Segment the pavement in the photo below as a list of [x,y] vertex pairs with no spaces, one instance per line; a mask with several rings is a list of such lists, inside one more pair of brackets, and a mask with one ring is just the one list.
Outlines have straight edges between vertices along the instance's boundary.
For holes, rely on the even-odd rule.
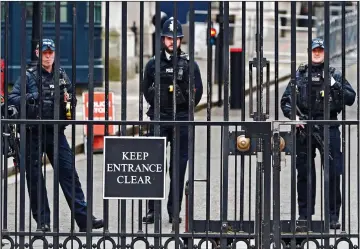
[[[358,186],[357,163],[349,158],[358,154],[357,127],[351,127],[350,129],[346,128],[346,176],[345,231],[354,234],[358,234],[359,211],[358,194]],[[211,140],[210,171],[211,176],[210,187],[210,219],[219,220],[220,216],[221,167],[222,163],[221,141],[222,135],[220,127],[211,127]],[[139,201],[126,201],[125,211],[117,200],[109,200],[109,232],[114,233],[136,233],[140,230],[138,226],[139,208]],[[254,220],[255,216],[256,157],[245,158],[244,193],[244,220]],[[239,218],[239,202],[240,162],[239,158],[229,156],[229,182],[228,218],[234,220]],[[289,220],[291,212],[291,189],[295,187],[295,182],[291,182],[291,156],[285,156],[282,161],[280,196],[281,204],[281,219]],[[197,127],[195,133],[194,155],[195,179],[205,179],[207,171],[206,165],[207,149],[205,138],[207,134],[206,127]],[[103,182],[103,155],[93,155],[93,214],[98,217],[103,217],[102,180]],[[206,194],[205,183],[196,183],[194,195],[194,219],[205,219],[206,201]],[[8,180],[8,231],[14,231],[15,204],[20,205],[14,199],[16,188],[15,181],[19,182],[19,177],[12,176]],[[60,232],[70,232],[71,214],[63,195],[60,189]],[[76,165],[85,194],[87,189],[87,157],[83,154],[76,156]],[[53,183],[53,173],[50,166],[47,166],[46,175],[46,182],[51,208],[53,212],[53,198],[54,194]],[[321,219],[321,205],[324,201],[320,194],[322,191],[320,179],[317,183],[316,213],[313,219]],[[161,233],[171,233],[171,226],[167,221],[166,200],[161,204],[163,219],[161,223]],[[356,78],[357,70],[356,65],[350,65],[346,70],[346,77],[356,90]],[[224,120],[224,107],[213,107],[211,111],[211,121],[220,121]],[[275,119],[275,86],[270,86],[270,121]],[[346,111],[346,119],[357,120],[357,102],[352,107],[348,107]],[[32,222],[32,232],[36,228],[34,222],[29,216],[29,206],[28,195],[26,194],[25,228],[29,226],[28,221]],[[207,117],[206,109],[196,112],[195,121],[204,121]],[[241,110],[230,110],[230,120],[241,120]],[[288,81],[284,81],[279,84],[279,100],[286,87]],[[246,96],[246,121],[253,121],[249,116],[249,96]],[[143,225],[141,234],[153,231],[154,225]],[[134,248],[147,248],[144,243],[136,242]],[[340,242],[336,248],[350,248],[345,242]],[[121,231],[119,225],[123,219],[126,219],[126,226]],[[323,176],[319,165],[316,169],[318,179]],[[286,120],[282,113],[279,108],[279,120]],[[182,210],[180,216],[184,218],[185,203],[183,202]],[[145,202],[142,202],[142,217],[145,213]],[[169,178],[166,177],[166,189],[169,190]],[[92,243],[97,243],[100,237],[93,237]],[[33,248],[41,248],[40,242],[36,242]],[[357,239],[350,239],[354,245],[358,245]],[[235,248],[248,248],[239,243]],[[180,226],[180,232],[184,231],[184,221]],[[316,248],[314,243],[309,243],[309,248]],[[318,155],[315,160],[318,166],[320,162]],[[131,237],[126,239],[126,243],[131,244]],[[53,238],[47,235],[46,239],[51,242]],[[122,210],[126,213],[126,217],[121,217]],[[79,236],[82,242],[85,243],[85,237]],[[153,245],[153,239],[149,237],[149,242]],[[112,248],[107,242],[105,248]],[[59,241],[64,241],[65,237],[61,237]],[[173,248],[173,241],[168,248]],[[334,246],[334,240],[330,239],[331,243]],[[136,119],[137,113],[132,116]],[[234,126],[229,129],[234,131]],[[194,241],[199,244],[199,239]],[[256,99],[256,93],[252,96]],[[166,239],[162,239],[163,244]],[[251,239],[251,244],[255,243]],[[338,229],[337,234],[341,233]]]

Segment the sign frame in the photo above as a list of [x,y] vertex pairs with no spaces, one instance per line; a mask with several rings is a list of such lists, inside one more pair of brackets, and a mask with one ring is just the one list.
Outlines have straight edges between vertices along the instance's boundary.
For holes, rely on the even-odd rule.
[[[103,191],[103,199],[108,200],[165,200],[166,198],[166,174],[167,152],[166,154],[167,148],[166,137],[158,136],[148,136],[150,137],[144,136],[104,136],[103,165],[103,185],[102,183]],[[125,139],[147,140],[152,139],[163,140],[164,146],[164,159],[163,166],[164,164],[163,175],[163,184],[164,182],[163,191],[163,196],[161,197],[140,197],[142,198],[134,197],[106,197],[105,194],[105,168],[106,146],[106,139],[118,139],[116,140]]]

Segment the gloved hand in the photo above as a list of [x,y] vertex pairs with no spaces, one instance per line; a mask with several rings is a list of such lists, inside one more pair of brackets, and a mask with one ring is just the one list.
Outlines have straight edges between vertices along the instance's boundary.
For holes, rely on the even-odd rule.
[[18,111],[15,106],[11,106],[13,105],[9,106],[8,107],[8,118],[11,119],[16,119],[18,116]]
[[335,80],[334,77],[331,77],[330,81],[331,83],[331,88],[335,89],[336,90],[341,90],[342,88],[342,84],[338,81]]
[[176,104],[185,104],[186,102],[186,100],[181,90],[179,85],[177,83],[176,85]]
[[38,109],[38,102],[37,104],[39,97],[39,93],[37,92],[33,92],[35,93],[29,93],[26,95],[27,105],[27,115],[32,118],[36,118],[38,115],[39,110]]
[[30,93],[26,94],[27,105],[28,104],[35,104],[39,97],[39,93],[37,92],[33,92],[35,93]]

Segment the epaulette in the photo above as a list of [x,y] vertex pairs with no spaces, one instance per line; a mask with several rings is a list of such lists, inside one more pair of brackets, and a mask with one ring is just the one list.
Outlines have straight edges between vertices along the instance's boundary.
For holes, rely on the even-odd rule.
[[299,66],[298,71],[301,73],[305,72],[308,66],[307,64],[303,63],[302,62]]
[[184,53],[180,55],[180,57],[189,61],[189,54],[185,53]]
[[37,67],[30,67],[26,70],[31,73],[32,73],[36,71],[37,69]]
[[31,67],[27,69],[27,73],[28,71],[37,81],[38,75],[38,70],[37,69],[39,68],[35,67]]

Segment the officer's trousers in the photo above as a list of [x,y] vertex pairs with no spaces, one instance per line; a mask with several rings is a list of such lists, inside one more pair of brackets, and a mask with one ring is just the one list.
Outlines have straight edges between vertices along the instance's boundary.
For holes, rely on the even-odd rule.
[[[340,145],[341,141],[340,136],[340,132],[338,127],[330,127],[329,132],[329,147],[333,160],[329,160],[329,186],[330,218],[333,220],[338,220],[341,203],[340,180],[340,176],[343,168],[342,161],[342,153],[340,150]],[[305,140],[300,142],[300,139],[297,139],[296,151],[297,158],[296,163],[297,173],[297,187],[298,199],[299,215],[307,218],[307,210],[308,200],[307,196],[308,184],[308,156],[307,137]],[[311,170],[311,187],[310,191],[311,195],[309,206],[310,204],[311,215],[314,215],[315,211],[316,188],[315,157],[316,144],[314,138],[312,138],[311,155],[309,155],[311,160],[311,165],[309,169]]]
[[[30,200],[32,214],[37,223],[50,225],[50,211],[46,188],[43,174],[42,174],[39,163],[39,135],[37,131],[32,130],[28,130],[26,142],[27,146],[27,151],[26,174],[27,184]],[[72,207],[72,199],[74,202],[74,215],[77,225],[81,228],[86,227],[86,220],[87,206],[76,169],[73,164],[73,155],[63,130],[58,133],[59,140],[57,153],[58,155],[58,172],[59,182],[64,194],[66,200],[70,208]],[[42,141],[42,145],[43,147],[41,152],[46,153],[52,166],[54,166],[54,133],[49,130],[43,132]],[[72,194],[72,186],[73,176],[74,178],[74,197]]]
[[[177,177],[179,185],[178,184],[179,206],[179,212],[181,211],[181,207],[183,196],[185,175],[187,166],[188,158],[188,126],[177,126],[179,130],[177,140],[179,147],[179,151],[176,152],[178,156],[178,162],[177,164],[179,168]],[[170,183],[170,188],[168,197],[167,208],[169,216],[173,215],[173,179],[173,172],[174,168],[173,161],[174,157],[173,150],[175,144],[173,144],[173,130],[174,126],[168,125],[161,125],[160,128],[160,136],[166,137],[166,144],[170,143],[170,165],[169,169]],[[148,207],[150,211],[154,211],[154,201],[151,199],[148,203]],[[149,136],[154,136],[154,128],[153,124],[150,128]],[[187,121],[189,117],[178,117],[177,120],[180,121]],[[171,121],[171,117],[165,119]],[[161,120],[166,120],[162,118]]]

